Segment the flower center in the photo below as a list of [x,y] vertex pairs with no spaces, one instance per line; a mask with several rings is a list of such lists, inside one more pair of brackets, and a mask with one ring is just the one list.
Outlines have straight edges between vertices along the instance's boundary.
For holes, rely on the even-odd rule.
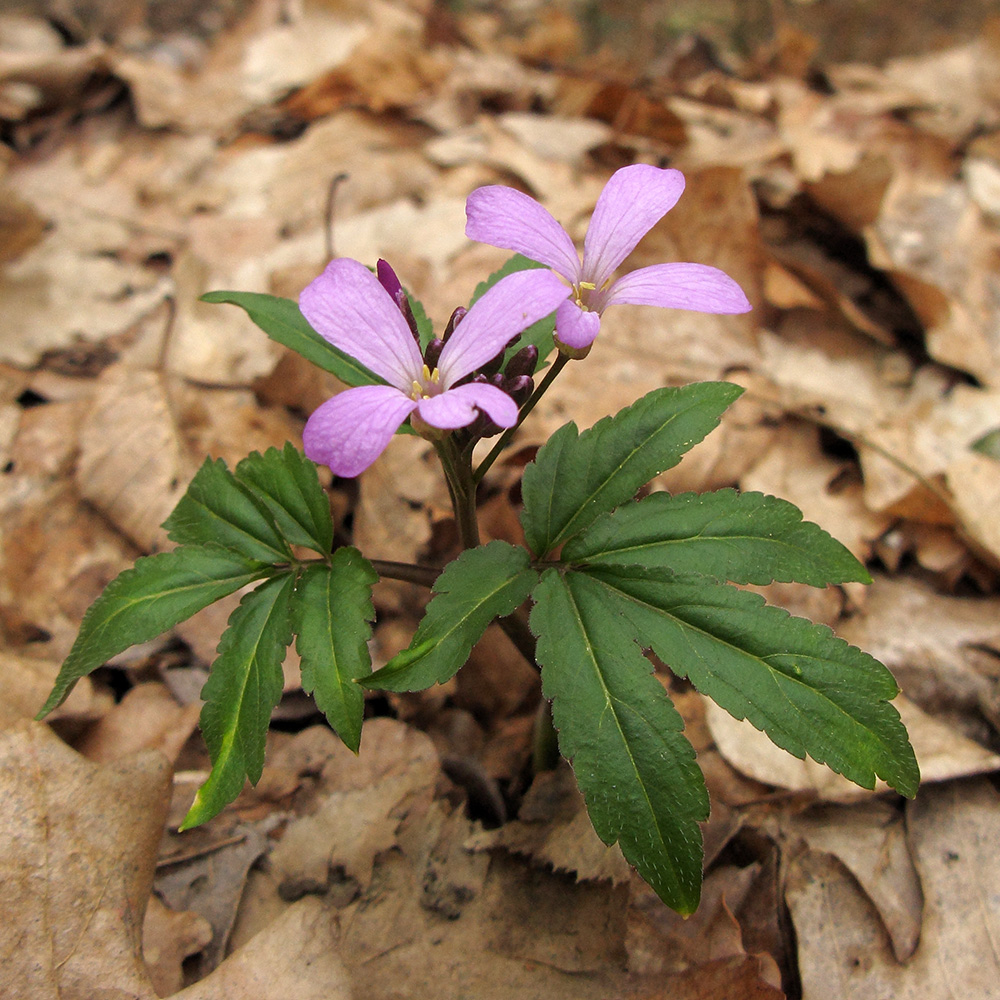
[[436,366],[432,372],[428,365],[424,363],[420,380],[413,379],[410,398],[416,401],[438,395],[443,391],[440,382],[440,371]]
[[589,311],[590,307],[589,303],[590,297],[590,293],[596,289],[596,285],[592,282],[586,281],[580,281],[573,287],[575,302],[582,309]]

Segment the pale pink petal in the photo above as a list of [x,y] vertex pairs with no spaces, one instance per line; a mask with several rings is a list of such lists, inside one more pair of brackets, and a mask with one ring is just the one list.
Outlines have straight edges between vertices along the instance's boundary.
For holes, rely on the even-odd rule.
[[752,309],[748,299],[738,284],[722,271],[714,267],[692,263],[666,263],[651,266],[631,272],[618,279],[608,290],[602,308],[621,303],[667,307],[723,314],[743,313]]
[[635,164],[620,169],[613,174],[598,199],[585,240],[582,276],[584,280],[594,283],[599,290],[647,232],[674,206],[684,190],[685,181],[681,172],[675,169],[663,169],[643,164]]
[[413,380],[420,373],[423,362],[406,321],[396,303],[370,271],[356,260],[340,258],[332,261],[321,275],[303,290],[299,299],[300,309],[307,320],[322,337],[407,394]]
[[590,346],[598,334],[600,326],[600,317],[598,313],[581,309],[572,299],[566,299],[556,311],[556,336],[561,343],[575,350],[580,350]]
[[473,421],[481,409],[500,427],[511,427],[517,423],[518,407],[512,398],[495,386],[481,383],[468,383],[448,390],[436,396],[421,400],[417,403],[419,416],[428,424],[441,429],[453,429],[466,426]]
[[569,294],[570,289],[550,271],[545,269],[528,269],[504,277],[477,301],[458,325],[442,350],[438,364],[445,388],[474,371],[499,353],[511,339],[536,322],[552,313]]
[[363,386],[346,390],[321,405],[307,421],[303,434],[304,452],[312,461],[330,467],[334,474],[346,478],[355,477],[369,467],[382,452],[395,432],[417,404],[405,394],[390,386]]
[[572,283],[578,279],[580,265],[579,256],[572,241],[566,232],[543,206],[529,196],[512,188],[500,185],[477,188],[468,196],[466,235],[473,240],[513,251],[551,267]]

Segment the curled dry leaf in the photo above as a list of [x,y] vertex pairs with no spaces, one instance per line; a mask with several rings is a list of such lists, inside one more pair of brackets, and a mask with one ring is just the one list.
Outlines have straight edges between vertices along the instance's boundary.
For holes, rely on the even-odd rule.
[[0,882],[4,887],[4,921],[0,936],[0,965],[4,970],[4,987],[11,996],[84,1000],[123,991],[140,1000],[155,998],[141,955],[142,924],[169,795],[171,769],[159,753],[145,753],[106,767],[91,764],[63,744],[45,725],[26,721],[0,734],[0,793],[5,804],[0,833]]

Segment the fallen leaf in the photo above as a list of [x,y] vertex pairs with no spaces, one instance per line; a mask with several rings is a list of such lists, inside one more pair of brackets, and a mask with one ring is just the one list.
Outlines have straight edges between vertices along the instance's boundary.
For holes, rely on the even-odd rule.
[[790,865],[787,897],[799,942],[799,960],[804,1000],[817,1000],[835,995],[846,1000],[884,996],[902,1000],[944,1000],[955,996],[956,983],[966,996],[995,997],[1000,973],[995,945],[1000,935],[1000,922],[994,900],[1000,891],[995,845],[1000,829],[1000,800],[990,782],[979,780],[924,789],[910,809],[909,829],[925,901],[920,944],[907,965],[898,965],[877,912],[847,870],[827,853],[808,852]]
[[141,957],[142,925],[169,793],[170,773],[166,760],[158,753],[145,753],[104,768],[90,763],[68,748],[42,723],[24,722],[0,734],[0,779],[5,805],[0,857],[0,879],[5,887],[5,921],[0,936],[0,960],[4,968],[5,987],[11,996],[56,997],[75,1000],[123,993],[147,1000],[155,997]]

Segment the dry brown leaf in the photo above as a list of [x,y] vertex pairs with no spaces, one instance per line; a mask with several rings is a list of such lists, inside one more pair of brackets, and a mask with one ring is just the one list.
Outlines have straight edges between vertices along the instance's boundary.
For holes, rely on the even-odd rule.
[[178,1000],[288,1000],[351,1000],[353,994],[337,949],[337,918],[334,912],[317,899],[305,899],[300,901],[229,957],[213,972],[196,984],[173,995]]
[[929,711],[967,715],[982,712],[996,724],[1000,723],[997,653],[1000,648],[1000,602],[995,598],[959,598],[938,594],[919,581],[876,575],[863,610],[837,627],[841,637],[875,656],[890,668],[908,696]]
[[4,984],[11,996],[81,1000],[123,993],[145,1000],[155,997],[141,957],[142,924],[169,795],[170,773],[166,760],[158,753],[145,753],[105,768],[89,763],[63,744],[41,723],[22,723],[0,735],[0,782],[5,805],[0,856],[0,880],[5,888],[5,920],[0,936],[0,962],[4,969]]
[[78,751],[86,758],[98,763],[110,763],[126,755],[147,749],[157,749],[173,763],[198,723],[200,705],[180,706],[162,683],[146,682],[136,686],[75,744]]
[[80,453],[75,477],[82,496],[145,553],[164,548],[167,534],[160,526],[182,495],[193,472],[194,460],[186,455],[178,434],[177,418],[163,378],[156,373],[117,366],[103,373],[89,413],[80,430]]
[[782,827],[789,835],[802,837],[811,850],[835,855],[851,872],[876,908],[891,941],[894,955],[901,964],[911,959],[920,938],[923,914],[923,899],[919,879],[908,844],[902,812],[883,801],[877,800],[848,807],[824,806],[782,819]]
[[186,959],[202,950],[212,940],[212,928],[204,918],[190,911],[176,912],[166,907],[154,893],[149,898],[143,928],[143,955],[152,984],[158,996],[168,998],[184,986],[183,964]]
[[951,1000],[958,989],[965,997],[996,997],[1000,971],[995,943],[1000,937],[1000,924],[994,900],[1000,890],[1000,877],[995,848],[1000,828],[1000,800],[990,782],[979,780],[923,789],[910,809],[909,826],[916,866],[922,883],[925,908],[919,947],[907,965],[897,964],[877,912],[842,865],[827,854],[809,852],[792,863],[786,892],[798,938],[804,1000],[818,1000],[835,995],[846,1000],[886,996],[901,1000]]
[[[60,668],[60,663],[17,654],[9,649],[0,648],[0,729],[6,729],[19,721],[34,718],[50,693]],[[75,723],[97,721],[114,707],[114,697],[111,691],[95,686],[90,678],[81,678],[70,692],[67,698],[49,718],[70,720]]]
[[[875,792],[863,788],[808,757],[802,761],[774,745],[768,737],[745,720],[738,721],[710,700],[707,706],[707,721],[720,752],[740,772],[758,781],[792,791],[808,792],[826,802],[850,802],[866,799],[888,787],[877,780]],[[899,696],[894,703],[906,728],[920,767],[923,782],[935,782],[1000,770],[1000,756],[960,734],[955,728],[928,715],[903,696]]]
[[541,773],[536,776],[521,806],[517,819],[494,830],[480,831],[466,843],[471,850],[504,851],[525,857],[549,866],[556,872],[565,872],[575,875],[578,880],[609,880],[619,885],[631,881],[631,870],[616,844],[610,847],[601,842],[591,824],[571,770],[567,764],[562,761],[555,771]]

